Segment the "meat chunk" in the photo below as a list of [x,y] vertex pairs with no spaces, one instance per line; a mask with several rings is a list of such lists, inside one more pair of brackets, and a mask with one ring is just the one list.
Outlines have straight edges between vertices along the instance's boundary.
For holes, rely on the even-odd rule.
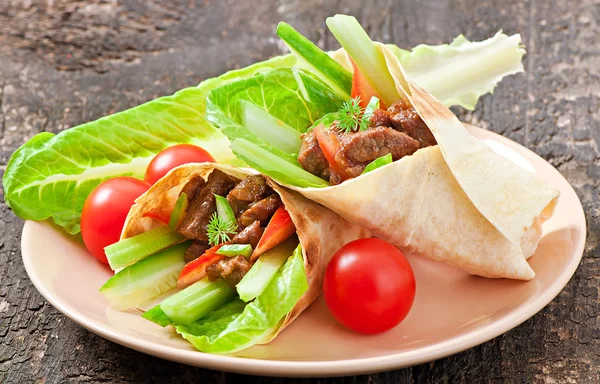
[[210,248],[210,245],[206,242],[198,241],[194,241],[191,246],[187,249],[184,255],[184,259],[186,263],[190,262],[196,259],[205,253],[206,250]]
[[240,255],[234,257],[225,259],[207,266],[206,273],[210,281],[216,280],[219,278],[223,278],[227,283],[233,287],[238,284],[250,269],[252,265],[247,259]]
[[382,126],[391,127],[392,124],[390,119],[390,115],[388,111],[378,109],[373,112],[373,114],[369,121],[371,125],[377,127]]
[[304,169],[312,174],[325,179],[329,179],[330,173],[329,164],[315,137],[314,129],[302,135],[302,141],[298,157],[298,161]]
[[253,175],[244,179],[231,190],[227,196],[227,199],[235,214],[237,216],[242,212],[247,209],[250,204],[258,201],[272,192],[272,189],[267,185],[266,180],[262,175]]
[[256,221],[260,221],[261,225],[266,225],[279,206],[282,204],[280,198],[277,194],[273,194],[253,204],[238,217],[238,224],[242,227],[248,227]]
[[414,108],[402,100],[399,100],[392,104],[388,110],[391,122],[393,127],[398,130],[404,132],[414,139],[419,141],[421,147],[436,145],[437,143],[433,135]]
[[266,179],[261,175],[253,175],[247,177],[232,189],[228,195],[229,196],[237,198],[238,200],[247,201],[257,201],[263,197],[270,188],[267,186]]
[[260,225],[260,221],[254,221],[253,223],[245,228],[234,236],[231,241],[232,244],[249,244],[255,249],[264,231],[264,230]]
[[192,202],[196,196],[198,192],[206,185],[206,181],[200,176],[195,176],[187,182],[182,189],[180,193],[186,193],[187,198],[188,202]]
[[203,241],[208,241],[206,229],[212,214],[216,209],[214,194],[225,196],[236,184],[239,180],[219,170],[214,170],[209,176],[206,184],[196,195],[194,199],[191,203],[187,213],[177,231],[187,238]]
[[[366,165],[376,159],[387,154],[391,153],[394,161],[395,161],[407,155],[410,155],[420,148],[420,143],[406,134],[387,127],[376,127],[369,130],[352,133],[340,133],[339,136],[341,145],[341,149],[344,153],[350,164],[356,164],[358,163]],[[354,170],[351,174],[356,174]]]

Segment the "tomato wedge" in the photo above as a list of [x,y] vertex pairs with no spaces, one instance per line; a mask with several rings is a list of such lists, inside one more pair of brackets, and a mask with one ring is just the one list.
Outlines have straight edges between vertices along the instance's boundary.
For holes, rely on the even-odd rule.
[[185,265],[177,281],[177,288],[182,289],[200,280],[206,276],[206,267],[214,263],[227,258],[226,256],[216,254],[216,251],[224,245],[225,243],[210,248],[201,256]]
[[382,101],[382,97],[378,93],[373,86],[356,65],[352,59],[350,59],[353,67],[352,87],[351,92],[351,97],[353,98],[360,97],[360,101],[359,103],[362,108],[366,108],[369,102],[373,96],[377,97],[380,101],[380,109],[386,109],[386,107]]
[[267,251],[286,240],[296,232],[295,226],[289,214],[282,204],[276,211],[269,222],[251,257],[251,262]]
[[324,125],[320,124],[315,128],[315,137],[329,164],[334,172],[339,175],[342,181],[351,178],[346,169],[339,161],[343,154],[340,150],[341,146],[337,137],[331,130],[326,129]]

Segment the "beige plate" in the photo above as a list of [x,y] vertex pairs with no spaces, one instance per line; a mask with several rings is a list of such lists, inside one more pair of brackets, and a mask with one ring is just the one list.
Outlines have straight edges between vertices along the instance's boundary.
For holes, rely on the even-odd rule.
[[31,280],[40,292],[54,307],[85,328],[112,341],[142,352],[181,363],[222,370],[262,375],[287,376],[326,376],[359,374],[405,367],[438,359],[477,345],[504,333],[528,319],[550,302],[568,282],[579,264],[584,249],[586,225],[581,203],[570,185],[552,166],[530,151],[499,135],[469,126],[472,133],[517,162],[536,171],[550,183],[561,189],[561,196],[555,215],[544,227],[544,236],[536,253],[530,261],[537,275],[532,281],[526,282],[478,278],[444,265],[415,256],[408,256],[417,278],[417,293],[413,309],[404,322],[390,332],[376,336],[358,335],[338,325],[328,312],[321,297],[271,344],[250,348],[240,355],[246,358],[205,354],[195,351],[169,329],[163,329],[140,317],[138,312],[121,312],[111,309],[97,290],[113,273],[94,260],[79,243],[69,238],[47,223],[26,222],[22,238],[22,251],[24,263]]

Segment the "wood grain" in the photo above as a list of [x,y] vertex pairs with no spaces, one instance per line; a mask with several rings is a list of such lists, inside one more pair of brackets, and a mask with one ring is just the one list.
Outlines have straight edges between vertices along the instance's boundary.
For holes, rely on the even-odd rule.
[[274,28],[280,19],[289,22],[325,49],[336,48],[325,28],[325,17],[339,12],[357,16],[373,38],[408,48],[420,43],[443,43],[462,33],[473,40],[492,36],[499,28],[508,33],[521,33],[528,52],[525,58],[526,73],[503,80],[494,95],[485,96],[474,113],[456,109],[462,120],[496,131],[534,150],[557,167],[575,188],[584,205],[588,221],[588,241],[581,267],[562,293],[539,314],[501,337],[452,357],[421,366],[374,375],[320,380],[259,378],[198,369],[164,361],[129,350],[87,332],[57,312],[37,292],[28,279],[20,257],[20,234],[23,223],[2,202],[0,206],[0,383],[147,383],[152,382],[209,383],[462,383],[485,382],[600,383],[600,197],[600,113],[600,4],[598,0],[506,1],[497,0],[339,1],[310,0],[246,2],[236,1],[127,1],[5,0],[0,3],[0,175],[4,170],[11,153],[33,135],[43,131],[55,132],[133,106],[235,68],[281,53],[283,48],[274,35]]

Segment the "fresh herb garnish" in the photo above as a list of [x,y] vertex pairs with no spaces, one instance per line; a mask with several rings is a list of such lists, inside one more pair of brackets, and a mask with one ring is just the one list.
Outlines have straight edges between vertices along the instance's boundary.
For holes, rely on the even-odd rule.
[[211,218],[207,227],[207,234],[209,241],[210,245],[215,246],[227,242],[231,240],[231,235],[235,234],[237,229],[237,225],[235,222],[221,218],[215,211],[211,217]]
[[343,103],[342,107],[338,111],[339,114],[337,127],[341,130],[348,132],[353,132],[358,130],[362,130],[361,123],[364,110],[360,105],[360,96],[353,98],[349,101]]
[[371,98],[366,108],[360,107],[360,95],[344,103],[338,112],[338,122],[337,127],[346,132],[366,131],[368,128],[370,120],[375,110],[379,109],[379,99],[374,96]]

